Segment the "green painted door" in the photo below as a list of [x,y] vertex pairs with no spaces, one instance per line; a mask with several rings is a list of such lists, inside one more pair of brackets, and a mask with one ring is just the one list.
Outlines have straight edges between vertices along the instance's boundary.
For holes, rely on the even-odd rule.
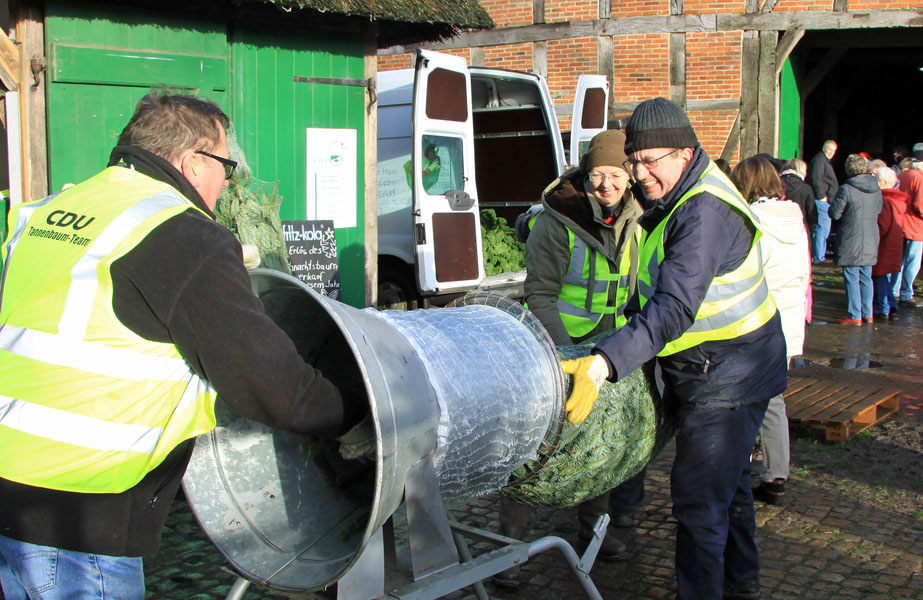
[[334,182],[343,185],[340,203],[342,222],[335,223],[343,301],[354,306],[364,306],[364,132],[365,89],[358,86],[315,81],[338,78],[361,80],[364,72],[363,44],[361,37],[342,34],[332,35],[311,31],[288,35],[277,32],[256,32],[237,29],[232,38],[234,119],[237,139],[255,176],[269,182],[279,181],[279,193],[283,197],[282,220],[314,218],[314,203],[322,193],[317,188],[317,169],[308,167],[325,149],[314,145],[345,138],[354,140],[355,160],[349,164],[355,173]]
[[351,130],[355,140],[354,187],[342,201],[347,217],[336,232],[343,302],[364,306],[364,87],[316,82],[314,78],[362,78],[365,69],[362,36],[295,31],[238,23],[229,26],[219,15],[213,21],[119,6],[107,14],[96,7],[92,14],[63,0],[48,0],[46,11],[46,50],[50,59],[47,90],[49,185],[51,190],[86,179],[105,167],[111,150],[140,98],[153,87],[162,86],[189,91],[216,101],[232,117],[233,134],[254,177],[272,186],[278,180],[282,220],[308,219],[308,131]]
[[95,8],[92,17],[66,1],[48,0],[46,8],[46,51],[49,58],[47,98],[49,189],[53,191],[68,183],[80,182],[103,169],[119,134],[132,114],[137,101],[154,87],[161,85],[194,92],[212,99],[228,111],[228,48],[225,24],[112,8],[110,15]]
[[786,60],[780,75],[780,103],[779,126],[779,147],[778,156],[785,159],[800,158],[800,151],[802,127],[801,118],[801,96],[799,86],[800,81],[791,60]]

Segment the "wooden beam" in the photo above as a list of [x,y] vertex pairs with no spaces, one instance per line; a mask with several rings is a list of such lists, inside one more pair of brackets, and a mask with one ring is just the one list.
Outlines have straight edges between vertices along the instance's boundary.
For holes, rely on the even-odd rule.
[[804,77],[801,88],[802,97],[806,97],[810,96],[822,80],[837,63],[847,51],[847,48],[841,47],[836,48],[832,48],[821,58],[810,72]]
[[777,32],[759,32],[759,44],[760,48],[758,72],[759,79],[758,92],[758,113],[759,117],[758,140],[758,151],[767,153],[776,156],[776,132],[777,122],[776,118],[778,90],[778,79],[776,75],[776,56]]
[[379,56],[402,54],[421,48],[440,50],[589,37],[608,35],[612,36],[634,34],[756,30],[781,31],[800,29],[807,31],[892,28],[923,28],[923,9],[836,12],[832,11],[789,11],[747,14],[737,13],[633,17],[551,23],[463,33],[441,42],[395,46],[379,50]]
[[598,38],[597,47],[597,72],[605,76],[609,84],[610,96],[608,99],[609,105],[609,110],[607,115],[607,119],[613,114],[611,109],[617,92],[614,88],[615,71],[614,64],[614,45],[613,38],[608,36],[602,36]]
[[532,45],[533,57],[533,72],[538,75],[547,78],[548,74],[547,46],[547,42],[537,42]]
[[789,30],[784,33],[777,46],[776,53],[776,77],[778,78],[785,63],[800,40],[804,37],[805,30]]
[[[21,45],[19,88],[22,153],[22,187],[23,201],[39,199],[47,195],[48,191],[47,160],[45,89],[47,71],[44,67],[44,20],[40,10],[34,6],[21,4],[16,13],[16,36]],[[36,71],[32,70],[34,60]]]
[[545,24],[545,4],[544,0],[533,0],[533,24]]
[[742,159],[758,153],[759,131],[759,111],[758,96],[760,40],[758,32],[748,31],[743,34],[743,44],[741,60],[741,81],[740,136],[740,153]]
[[19,49],[16,45],[6,34],[1,28],[0,30],[0,81],[7,91],[17,91],[19,86],[19,81],[21,66],[21,58]]
[[470,49],[470,66],[485,66],[485,51],[484,47],[476,47]]
[[682,33],[670,34],[669,47],[669,67],[670,89],[670,99],[681,107],[686,108],[686,36]]
[[720,158],[724,159],[730,165],[736,151],[740,143],[740,110],[738,110],[728,136],[724,147],[721,153]]
[[670,15],[680,15],[684,14],[684,4],[683,0],[670,0]]
[[612,17],[612,4],[611,0],[598,0],[598,19],[606,19]]
[[[731,98],[699,100],[687,100],[686,105],[686,112],[729,111],[740,110],[741,98]],[[641,101],[627,101],[625,102],[613,102],[610,106],[610,113],[614,115],[630,114]],[[556,105],[556,110],[558,109],[558,105]]]
[[848,11],[848,0],[834,0],[833,11]]
[[[378,224],[377,201],[377,140],[378,106],[377,101],[373,102],[371,90],[366,89],[366,108],[364,116],[364,234],[365,306],[377,306],[378,278]],[[377,45],[374,36],[365,36],[364,53],[364,77],[369,81],[375,81],[377,70]]]
[[897,10],[884,9],[880,10],[839,12],[840,11],[790,11],[750,14],[717,14],[717,29],[723,31],[746,30],[771,30],[782,31],[791,29],[820,30],[830,30],[880,28],[923,27],[923,9]]

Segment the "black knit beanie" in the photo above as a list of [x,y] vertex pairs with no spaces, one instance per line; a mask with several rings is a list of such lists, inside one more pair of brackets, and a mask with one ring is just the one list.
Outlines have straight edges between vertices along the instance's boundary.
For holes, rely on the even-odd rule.
[[625,152],[629,154],[638,151],[651,148],[694,148],[698,143],[696,135],[686,114],[680,106],[666,98],[658,97],[640,103],[635,109],[627,122],[625,131],[626,135]]

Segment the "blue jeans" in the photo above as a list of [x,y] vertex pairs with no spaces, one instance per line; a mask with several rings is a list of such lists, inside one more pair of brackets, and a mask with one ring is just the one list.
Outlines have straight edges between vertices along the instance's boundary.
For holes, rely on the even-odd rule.
[[145,592],[142,559],[138,557],[118,557],[90,554],[22,542],[0,535],[0,582],[6,600],[128,600],[143,600]]
[[873,289],[871,277],[872,266],[850,266],[842,268],[844,276],[847,299],[847,311],[850,319],[872,318],[873,304]]
[[671,474],[671,493],[673,501],[673,514],[678,522],[675,559],[679,600],[702,599],[721,599],[723,588],[736,589],[759,588],[759,559],[755,539],[755,516],[750,481],[750,456],[755,439],[768,405],[768,399],[732,409],[690,410],[684,408],[680,410],[675,459]]
[[923,241],[910,240],[905,238],[903,247],[902,268],[893,288],[893,295],[899,300],[907,301],[913,299],[913,283],[921,267],[921,259],[923,259]]
[[812,235],[812,256],[813,262],[818,263],[824,260],[826,256],[827,239],[831,229],[831,220],[829,216],[829,202],[825,201],[815,200],[815,204],[817,208],[817,215],[818,219],[817,226]]
[[874,296],[874,311],[876,314],[887,315],[897,306],[897,301],[894,296],[892,290],[895,281],[899,280],[899,273],[891,273],[885,275],[873,276]]

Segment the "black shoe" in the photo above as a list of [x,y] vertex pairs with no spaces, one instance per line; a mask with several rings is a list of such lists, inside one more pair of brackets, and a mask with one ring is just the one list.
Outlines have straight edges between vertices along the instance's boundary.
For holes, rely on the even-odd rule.
[[907,307],[918,308],[923,306],[923,303],[913,299],[909,299],[907,300],[899,300],[898,305],[900,307]]
[[780,498],[785,495],[785,480],[781,478],[777,478],[770,482],[762,482],[757,486],[751,489],[755,500],[760,500],[768,504],[776,505]]
[[509,589],[515,589],[519,587],[521,582],[521,566],[516,565],[491,577],[491,581],[494,585]]
[[626,515],[612,515],[609,526],[612,527],[620,527],[625,528],[633,526],[633,517]]
[[[600,546],[597,556],[600,560],[608,562],[613,562],[626,560],[629,556],[629,552],[627,546],[614,534],[612,526],[610,524]],[[579,541],[583,544],[583,550],[584,552],[589,543],[593,538],[593,530],[581,526],[578,536]]]
[[882,321],[891,320],[892,318],[889,314],[881,313],[875,313],[873,317],[875,321]]
[[760,596],[759,585],[755,587],[729,588],[728,585],[724,587],[722,598],[725,600],[759,600]]

